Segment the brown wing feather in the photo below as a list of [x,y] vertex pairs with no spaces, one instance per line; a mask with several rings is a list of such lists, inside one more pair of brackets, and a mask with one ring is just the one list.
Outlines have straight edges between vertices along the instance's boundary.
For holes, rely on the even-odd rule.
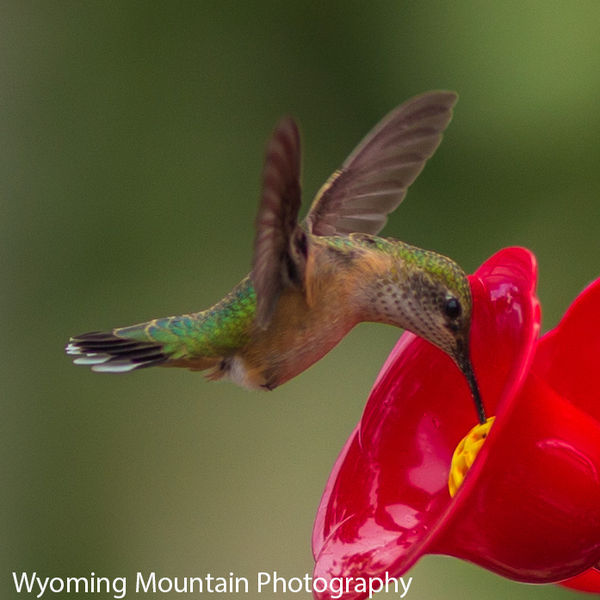
[[416,97],[399,106],[384,118],[366,137],[346,160],[340,169],[333,174],[318,193],[307,216],[306,221],[309,231],[317,235],[330,235],[357,232],[377,234],[387,222],[387,217],[402,201],[408,188],[416,178],[441,142],[442,134],[452,116],[452,109],[457,100],[457,94],[453,92],[433,91]]
[[252,271],[251,275],[257,298],[256,323],[263,328],[267,326],[280,293],[288,279],[287,275],[292,267],[289,249],[293,236],[299,227],[297,221],[301,200],[300,177],[300,139],[298,129],[292,118],[287,117],[280,121],[268,142],[263,172],[261,203],[257,216]]

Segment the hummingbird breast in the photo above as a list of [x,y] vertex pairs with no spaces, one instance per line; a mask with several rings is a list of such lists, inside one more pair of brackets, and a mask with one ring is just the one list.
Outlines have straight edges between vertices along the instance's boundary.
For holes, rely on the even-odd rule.
[[302,285],[289,285],[281,291],[267,327],[263,329],[255,323],[250,326],[246,343],[226,354],[210,376],[216,379],[225,377],[244,387],[273,389],[305,370],[331,350],[360,321],[373,320],[370,299],[373,282],[379,279],[380,271],[388,269],[389,256],[368,244],[358,244],[350,237],[310,237],[308,256]]
[[248,387],[273,389],[302,372],[329,352],[354,326],[357,321],[349,308],[322,298],[315,298],[313,304],[309,305],[303,291],[297,289],[289,288],[282,292],[269,326],[264,330],[256,330],[251,334],[249,343],[232,357],[228,370],[227,376],[237,383]]

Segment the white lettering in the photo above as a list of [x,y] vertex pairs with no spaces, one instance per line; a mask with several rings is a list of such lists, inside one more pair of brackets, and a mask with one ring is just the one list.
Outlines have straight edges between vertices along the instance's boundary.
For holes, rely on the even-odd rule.
[[[63,591],[65,587],[65,583],[62,579],[58,577],[55,577],[51,579],[49,583],[49,590],[55,593],[59,593]],[[56,587],[55,585],[56,582]]]
[[285,578],[283,577],[278,576],[276,571],[274,571],[273,574],[273,586],[272,591],[275,593],[279,592],[278,591],[278,584],[281,583],[282,587],[282,591],[283,593],[287,592],[287,587]]
[[[80,593],[80,583],[82,587],[81,593],[88,593],[89,589],[89,582],[87,578],[81,577],[67,577],[66,582],[66,589],[68,593],[73,591],[76,593]],[[94,588],[93,581],[94,581],[92,578],[92,592],[94,591],[93,586]]]
[[[327,582],[324,578],[320,577],[318,577],[313,580],[313,591],[317,592],[318,593],[322,593],[326,591],[328,589]],[[333,591],[332,587],[331,589],[330,587],[331,591]]]
[[44,585],[42,586],[41,582],[41,578],[36,577],[36,579],[40,588],[40,592],[37,596],[37,598],[41,598],[44,595],[46,587],[48,586],[49,578],[50,577],[46,577],[44,580]]
[[406,586],[404,580],[401,576],[400,580],[402,587],[404,591],[400,598],[404,598],[408,592],[410,587],[412,583],[413,578],[409,577]]
[[152,572],[149,576],[147,582],[144,582],[143,576],[141,572],[137,572],[136,579],[136,585],[135,589],[136,593],[141,593],[139,592],[148,593],[150,590],[152,593],[156,593],[156,573]]
[[354,586],[354,589],[355,593],[362,593],[366,592],[366,582],[364,578],[356,578],[357,583],[358,584]]
[[257,583],[258,593],[261,593],[263,591],[263,587],[268,585],[271,581],[271,576],[269,573],[263,572],[258,572],[257,575]]
[[[22,571],[20,579],[17,579],[17,572],[12,572],[15,588],[17,593],[21,593],[24,585],[28,594],[33,592],[34,583],[36,582],[36,579],[39,583],[39,579],[37,576],[37,572],[34,572],[31,577],[31,579],[28,578],[28,574]],[[36,596],[39,598],[43,593],[43,589],[40,595]]]
[[170,592],[173,588],[173,584],[172,580],[167,577],[163,577],[158,580],[158,588],[159,592],[166,593]]
[[126,577],[115,577],[112,582],[112,586],[113,596],[116,600],[121,600],[126,597],[127,586],[127,582]]
[[207,592],[212,593],[215,591],[212,588],[212,583],[214,579],[212,575],[209,572],[205,577],[207,588]]
[[[233,590],[237,593],[240,593],[240,584],[242,584],[244,589],[243,588],[244,593],[248,593],[249,589],[249,582],[247,578],[245,577],[235,577],[235,590]],[[229,575],[233,576],[233,573]]]
[[215,592],[220,593],[227,592],[227,581],[225,578],[221,577],[217,577],[216,580]]
[[[333,600],[339,600],[346,594],[362,594],[370,599],[382,591],[390,592],[394,591],[401,600],[407,596],[413,582],[413,578],[391,577],[387,572],[379,577],[334,577],[330,579],[322,577],[313,578],[308,574],[286,578],[275,572],[257,572],[257,590],[259,594],[267,590],[276,594],[297,594],[303,592],[308,593],[327,594]],[[14,588],[18,594],[30,594],[39,599],[50,594],[73,594],[79,596],[85,594],[110,594],[117,600],[123,600],[127,593],[127,577],[110,578],[97,576],[92,572],[90,576],[50,577],[41,577],[35,572],[12,572]],[[145,573],[137,572],[135,590],[136,594],[201,593],[249,593],[249,580],[244,577],[236,577],[232,571],[226,577],[215,577],[209,573],[195,577],[158,577],[156,572]]]
[[293,577],[288,580],[287,585],[288,588],[291,593],[298,593],[303,590],[302,584],[302,580],[298,577]]
[[398,586],[399,582],[398,578],[396,578],[390,577],[388,572],[386,570],[385,577],[386,575],[385,583],[385,587],[386,593],[390,593],[390,586],[393,585],[394,591],[396,593],[398,593]]
[[126,594],[126,577],[116,577],[112,581],[108,578],[104,577],[98,577],[92,572],[90,577],[68,577],[64,578],[58,577],[48,577],[42,578],[37,575],[37,571],[30,575],[28,573],[22,572],[19,577],[16,572],[13,572],[13,580],[16,592],[19,593],[26,592],[30,594],[35,593],[37,598],[42,598],[47,591],[54,593],[59,593],[64,592],[68,594],[98,593],[102,592],[103,586],[106,593],[113,591],[113,597],[118,600],[123,599]]
[[[329,587],[330,591],[331,591],[333,600],[338,600],[343,595],[344,591],[344,578],[339,577],[335,577],[331,579]],[[346,593],[348,590],[348,583],[346,580]],[[316,578],[313,584],[316,584]],[[353,579],[352,577],[348,579]]]

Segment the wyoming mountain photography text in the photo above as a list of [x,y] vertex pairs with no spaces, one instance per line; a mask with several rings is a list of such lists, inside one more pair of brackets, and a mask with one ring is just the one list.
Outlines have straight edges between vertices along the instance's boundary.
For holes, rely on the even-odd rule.
[[338,600],[345,594],[362,594],[369,599],[379,592],[393,593],[395,598],[406,598],[414,578],[393,578],[386,572],[384,577],[356,578],[351,577],[326,579],[313,577],[307,573],[302,576],[285,577],[275,572],[258,572],[254,578],[238,576],[231,572],[224,576],[215,576],[209,573],[199,576],[180,576],[170,577],[151,572],[145,573],[137,572],[133,581],[125,576],[109,577],[97,575],[92,571],[89,576],[57,577],[42,576],[35,572],[12,572],[14,589],[17,594],[38,598],[49,598],[56,594],[72,594],[79,598],[83,594],[90,595],[97,594],[104,598],[124,599],[133,594],[165,594],[170,593],[196,595],[205,594],[242,594],[257,593],[294,594],[327,593],[332,600]]

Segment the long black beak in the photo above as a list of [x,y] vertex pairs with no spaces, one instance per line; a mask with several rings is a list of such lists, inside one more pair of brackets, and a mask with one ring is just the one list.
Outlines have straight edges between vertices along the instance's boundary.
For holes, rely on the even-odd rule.
[[485,410],[479,389],[472,365],[471,361],[468,358],[460,367],[467,380],[468,383],[471,390],[477,413],[480,424],[484,424],[486,420]]
[[474,400],[478,418],[480,424],[484,424],[486,420],[485,410],[471,361],[468,343],[458,343],[457,354],[455,360],[460,369],[463,373],[468,383]]

